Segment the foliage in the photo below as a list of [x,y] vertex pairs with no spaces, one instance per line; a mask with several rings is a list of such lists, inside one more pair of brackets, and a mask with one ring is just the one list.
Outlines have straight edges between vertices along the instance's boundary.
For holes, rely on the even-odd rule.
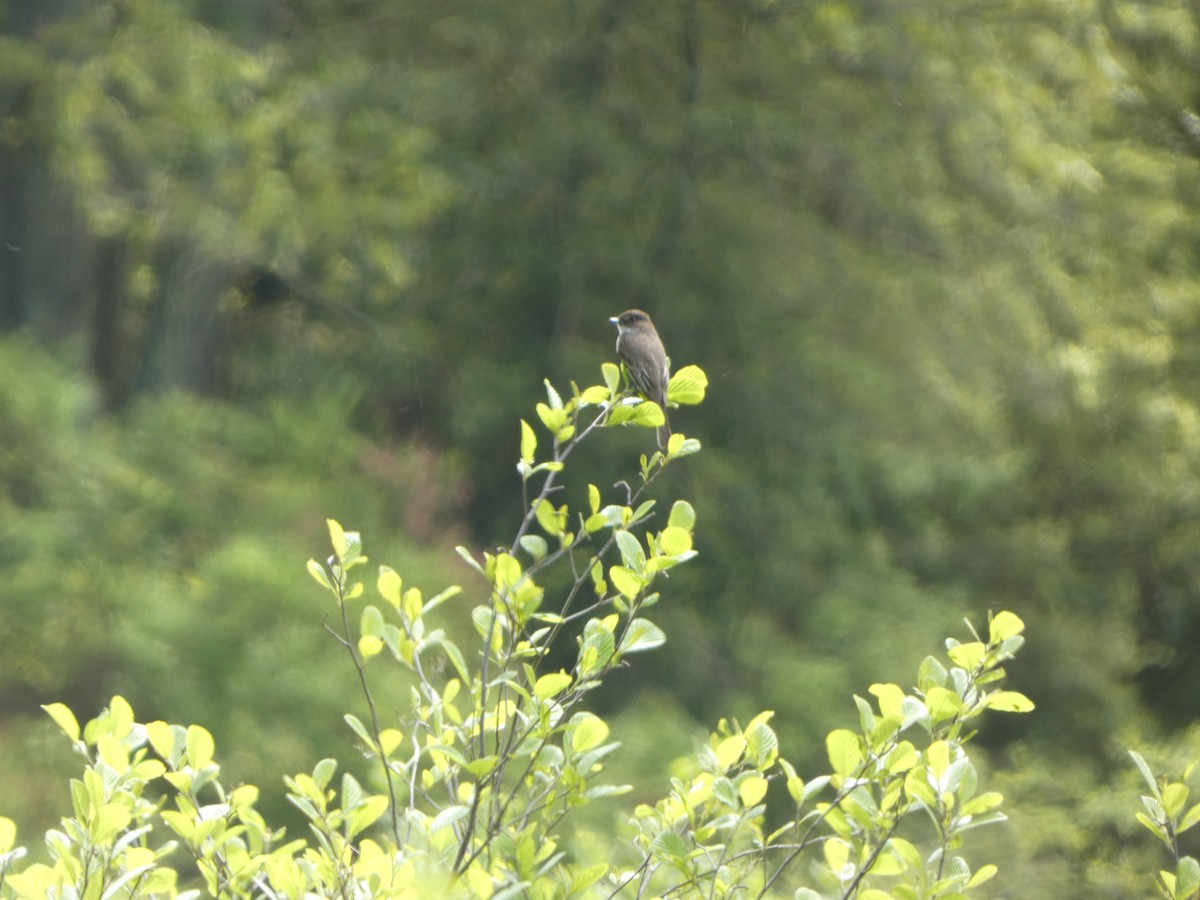
[[[355,435],[347,422],[356,396],[352,385],[328,384],[325,398],[301,404],[283,397],[254,413],[179,394],[147,399],[117,421],[102,415],[92,386],[28,339],[0,340],[0,541],[4,580],[0,603],[7,625],[0,633],[0,692],[21,708],[60,698],[76,708],[96,708],[117,692],[146,711],[185,709],[234,749],[225,759],[230,776],[262,783],[270,767],[299,764],[336,746],[342,701],[334,685],[312,675],[312,666],[333,666],[337,653],[307,621],[306,577],[286,560],[302,554],[320,534],[320,511],[329,510],[408,537],[389,539],[387,550],[405,556],[414,582],[441,575],[446,568],[417,537],[433,538],[453,516],[454,480],[419,447],[380,446]],[[10,812],[46,826],[55,818],[58,755],[39,722],[16,718],[0,734],[6,766],[0,767],[0,788]],[[276,783],[264,787],[264,810],[277,815],[286,804]],[[270,736],[269,752],[250,739],[265,730]]]
[[[1047,715],[1003,718],[985,727],[980,755],[1024,815],[1013,864],[1021,897],[1120,896],[1126,860],[1114,749],[1200,715],[1197,498],[1200,494],[1197,65],[1197,7],[1138,0],[947,2],[529,0],[520,4],[173,0],[50,0],[0,4],[0,327],[84,335],[96,390],[82,378],[8,368],[7,392],[29,391],[20,426],[3,432],[0,472],[10,472],[2,537],[5,692],[21,712],[63,691],[80,708],[119,692],[153,714],[181,703],[226,746],[248,746],[218,720],[234,705],[273,713],[329,691],[281,650],[316,643],[300,629],[279,633],[301,597],[289,559],[315,539],[304,523],[332,514],[378,536],[420,486],[420,466],[435,464],[465,515],[433,526],[487,547],[511,508],[500,444],[529,384],[591,364],[611,338],[601,323],[625,305],[648,307],[678,363],[701,357],[713,378],[710,403],[684,416],[707,449],[686,472],[689,497],[706,524],[704,554],[671,575],[688,600],[655,614],[673,640],[643,668],[679,719],[751,718],[765,707],[802,769],[823,764],[818,735],[839,725],[834,702],[865,682],[902,680],[899,648],[926,648],[965,613],[1013,609],[1036,635],[1013,679]],[[338,495],[399,444],[404,489],[375,478],[357,499]],[[217,616],[252,645],[189,640]],[[140,401],[180,384],[230,404]],[[307,736],[281,727],[271,753],[308,759]],[[608,451],[585,459],[602,485],[626,475]],[[596,703],[631,703],[645,689],[630,677]],[[181,664],[204,673],[192,681],[163,677]]]
[[1174,870],[1159,871],[1158,886],[1161,895],[1168,900],[1193,900],[1200,895],[1200,864],[1195,857],[1182,853],[1178,836],[1200,823],[1200,804],[1187,805],[1190,790],[1186,783],[1195,768],[1195,763],[1188,766],[1179,781],[1156,778],[1143,756],[1134,750],[1129,752],[1151,793],[1140,798],[1144,809],[1136,814],[1137,820],[1155,836],[1167,849],[1175,864]]
[[[547,402],[536,407],[553,449],[538,461],[538,431],[522,421],[518,470],[530,497],[510,549],[478,558],[459,548],[488,598],[469,612],[478,640],[466,655],[432,616],[461,593],[456,586],[428,599],[390,567],[380,565],[374,587],[382,603],[358,603],[367,591],[353,572],[367,563],[360,536],[328,521],[334,553],[324,565],[311,560],[308,571],[334,598],[340,623],[330,628],[356,670],[371,715],[345,718],[375,772],[376,792],[346,771],[335,787],[336,759],[324,759],[310,772],[287,777],[288,798],[306,818],[311,839],[288,839],[257,811],[258,788],[223,782],[212,733],[202,727],[139,722],[122,696],[83,728],[60,702],[45,709],[86,760],[84,775],[71,783],[72,814],[45,836],[52,861],[21,868],[13,820],[0,818],[0,897],[255,897],[524,896],[765,895],[801,878],[796,862],[812,857],[819,887],[844,898],[958,898],[995,875],[994,864],[971,869],[959,852],[964,832],[1002,819],[999,793],[982,791],[965,746],[984,711],[1027,712],[1033,706],[1022,694],[1000,688],[1005,663],[1023,643],[1021,619],[1005,611],[991,618],[986,639],[946,642],[951,666],[927,657],[911,694],[891,683],[871,686],[876,705],[858,697],[859,730],[834,730],[825,741],[831,772],[805,781],[782,755],[767,712],[743,726],[725,720],[660,802],[633,810],[629,866],[573,857],[563,824],[578,808],[631,790],[600,781],[607,757],[617,750],[606,721],[583,706],[588,694],[632,656],[661,646],[667,635],[643,613],[659,601],[659,577],[693,558],[693,507],[676,500],[661,529],[645,531],[658,504],[643,495],[667,467],[700,450],[698,442],[676,432],[665,451],[641,457],[639,485],[619,485],[615,501],[590,484],[587,510],[575,513],[552,502],[574,449],[602,428],[657,425],[661,411],[621,393],[617,366],[604,366],[604,382],[563,398],[547,381]],[[413,678],[408,709],[397,726],[385,720],[376,701],[377,666],[389,660]],[[707,378],[693,367],[678,372],[667,397],[675,402],[700,402]],[[577,651],[571,669],[545,670],[548,651],[574,629]],[[178,892],[179,873],[167,861],[178,847],[192,857],[200,887]],[[786,824],[766,832],[770,781],[786,787]],[[554,566],[570,569],[572,581],[563,593],[550,597],[538,581]],[[909,819],[928,820],[929,848],[898,832]],[[797,897],[820,896],[802,886]],[[162,789],[167,804],[150,799]]]

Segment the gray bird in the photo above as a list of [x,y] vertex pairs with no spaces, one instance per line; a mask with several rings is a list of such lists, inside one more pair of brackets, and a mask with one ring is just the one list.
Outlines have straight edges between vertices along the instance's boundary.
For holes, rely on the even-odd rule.
[[[642,310],[630,309],[609,320],[619,329],[615,349],[623,361],[636,388],[648,399],[656,403],[667,417],[667,390],[669,379],[669,362],[665,349],[650,317]],[[665,449],[671,433],[669,420],[656,430],[659,449]]]

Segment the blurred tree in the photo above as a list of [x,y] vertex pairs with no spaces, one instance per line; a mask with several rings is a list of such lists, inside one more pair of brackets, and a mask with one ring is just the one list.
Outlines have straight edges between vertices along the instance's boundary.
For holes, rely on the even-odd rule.
[[5,239],[0,324],[55,335],[87,327],[94,366],[111,400],[174,386],[219,393],[254,408],[334,382],[354,397],[352,424],[375,435],[419,435],[469,476],[473,535],[488,544],[514,502],[510,422],[541,377],[579,377],[613,352],[608,316],[633,305],[650,309],[677,364],[700,360],[713,379],[710,404],[676,423],[708,445],[689,489],[706,524],[701,567],[678,576],[696,595],[676,608],[662,670],[690,710],[776,707],[795,727],[788,742],[831,729],[820,697],[900,675],[960,616],[1002,606],[1022,614],[1035,638],[1018,681],[1044,713],[985,736],[996,751],[1018,755],[1027,741],[1071,748],[1096,765],[1070,784],[1075,797],[1104,783],[1116,734],[1137,724],[1139,702],[1170,726],[1200,716],[1200,688],[1191,676],[1200,629],[1196,516],[1200,430],[1197,65],[1200,32],[1194,7],[1129,0],[961,3],[729,0],[399,4],[370,0],[264,0],[243,4],[137,0],[61,3],[2,4],[0,217]]

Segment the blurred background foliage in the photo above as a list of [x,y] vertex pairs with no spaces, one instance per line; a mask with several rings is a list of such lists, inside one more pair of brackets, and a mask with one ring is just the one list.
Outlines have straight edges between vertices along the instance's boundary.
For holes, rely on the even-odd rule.
[[[979,738],[1014,820],[987,853],[1004,852],[998,897],[1123,897],[1146,892],[1156,852],[1134,832],[1136,781],[1122,750],[1131,744],[1169,761],[1196,754],[1200,698],[1200,13],[1195,5],[1151,0],[657,0],[403,3],[392,0],[0,0],[0,729],[0,795],[18,820],[45,827],[66,796],[66,761],[36,705],[62,699],[86,715],[116,690],[147,715],[209,725],[234,776],[255,782],[346,748],[339,711],[354,689],[302,564],[323,551],[326,515],[367,532],[368,552],[430,591],[465,578],[448,547],[507,543],[518,511],[515,422],[539,397],[542,377],[590,383],[613,352],[608,316],[637,305],[654,315],[676,366],[696,362],[710,374],[709,402],[674,421],[707,447],[662,489],[696,503],[701,562],[678,575],[660,614],[669,645],[598,701],[627,722],[629,778],[661,777],[670,758],[720,717],[773,708],[788,757],[821,767],[824,732],[849,721],[849,694],[909,673],[961,619],[1007,607],[1026,619],[1031,643],[1012,676],[1040,712],[993,725]],[[594,443],[584,469],[598,485],[627,475],[645,436],[614,434]]]

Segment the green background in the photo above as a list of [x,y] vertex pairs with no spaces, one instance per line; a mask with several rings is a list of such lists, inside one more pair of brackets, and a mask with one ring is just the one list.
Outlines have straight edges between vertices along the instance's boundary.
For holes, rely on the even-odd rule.
[[[1137,783],[1124,751],[1136,746],[1171,773],[1200,754],[1200,583],[1200,13],[1194,4],[1124,0],[872,0],[525,0],[513,4],[382,0],[0,1],[0,720],[0,800],[28,836],[63,812],[74,761],[37,706],[61,699],[86,718],[118,691],[143,715],[208,725],[230,777],[259,783],[285,816],[277,775],[350,750],[340,712],[354,701],[353,673],[321,626],[328,609],[303,564],[324,552],[327,515],[366,533],[367,552],[431,593],[467,577],[451,547],[505,544],[520,510],[516,424],[543,395],[542,378],[589,385],[615,353],[608,317],[635,305],[653,315],[675,365],[701,364],[711,380],[705,405],[674,411],[673,426],[705,444],[658,489],[695,503],[699,559],[673,576],[657,617],[670,641],[596,700],[618,724],[627,776],[657,794],[668,762],[725,716],[774,709],[784,755],[816,773],[824,765],[823,734],[854,721],[850,695],[877,681],[905,681],[943,636],[1005,608],[1026,620],[1029,640],[1010,677],[1039,707],[1032,716],[995,718],[978,738],[986,776],[1005,796],[1012,822],[978,839],[977,855],[1002,865],[993,896],[1048,898],[1145,896],[1162,858],[1135,822]],[[647,435],[628,433],[592,440],[575,467],[598,485],[628,476]]]

